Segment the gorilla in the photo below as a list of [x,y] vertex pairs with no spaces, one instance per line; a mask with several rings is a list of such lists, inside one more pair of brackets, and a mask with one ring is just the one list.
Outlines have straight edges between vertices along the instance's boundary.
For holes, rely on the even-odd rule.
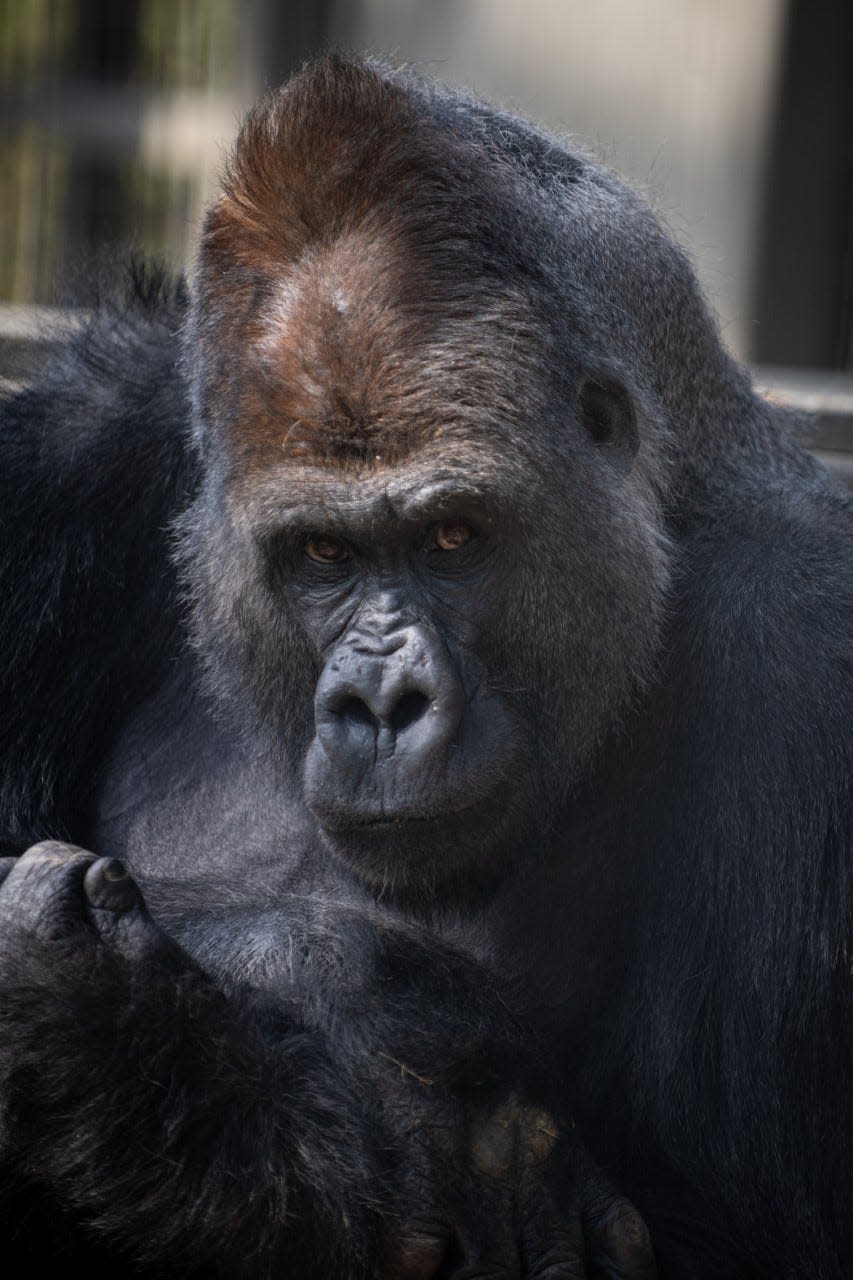
[[100,1275],[486,1279],[853,1276],[853,881],[850,501],[799,443],[796,423],[760,398],[724,348],[684,257],[637,194],[591,159],[516,118],[378,62],[332,56],[310,66],[248,115],[207,218],[190,287],[138,268],[28,388],[4,401],[0,626],[3,884],[0,894],[0,1145],[4,1258],[22,1273],[72,1263]]

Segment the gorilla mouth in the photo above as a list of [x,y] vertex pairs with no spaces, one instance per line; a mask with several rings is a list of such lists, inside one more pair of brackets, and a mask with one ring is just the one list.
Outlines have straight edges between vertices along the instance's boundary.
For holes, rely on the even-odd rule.
[[448,819],[457,818],[482,806],[489,797],[479,797],[473,801],[460,796],[458,800],[431,810],[401,810],[390,813],[384,811],[355,813],[343,811],[335,813],[317,813],[318,818],[325,829],[339,833],[367,830],[380,833],[384,830],[393,831],[403,828],[420,828],[436,827]]
[[364,884],[389,895],[433,892],[440,881],[452,880],[459,886],[466,875],[474,883],[483,884],[483,876],[496,874],[504,858],[497,851],[514,847],[513,833],[520,817],[515,805],[508,803],[497,787],[471,801],[470,796],[458,795],[454,801],[432,809],[399,809],[391,815],[380,811],[347,812],[340,809],[327,817],[315,811],[326,850],[335,861],[341,863]]

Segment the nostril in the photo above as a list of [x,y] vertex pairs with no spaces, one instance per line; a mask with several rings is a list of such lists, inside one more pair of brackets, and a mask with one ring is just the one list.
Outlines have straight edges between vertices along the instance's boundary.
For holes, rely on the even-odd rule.
[[363,726],[375,730],[377,726],[377,720],[364,701],[356,696],[350,696],[343,700],[337,710],[338,717],[354,725]]
[[420,690],[408,690],[398,701],[391,712],[390,724],[395,733],[400,733],[421,718],[429,707],[429,700]]

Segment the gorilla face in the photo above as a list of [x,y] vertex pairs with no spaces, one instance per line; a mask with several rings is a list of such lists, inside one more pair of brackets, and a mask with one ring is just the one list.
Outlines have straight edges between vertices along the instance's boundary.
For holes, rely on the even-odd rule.
[[531,822],[529,764],[537,755],[534,719],[515,690],[495,617],[507,605],[512,569],[500,489],[492,475],[488,488],[475,477],[437,479],[434,464],[425,461],[354,483],[325,478],[310,506],[292,509],[269,550],[272,579],[303,626],[320,667],[313,698],[313,732],[304,757],[304,794],[335,854],[356,863],[370,881],[383,882],[392,864],[407,878],[463,856],[469,830],[486,852],[518,821]]
[[[659,551],[644,505],[624,506],[627,480],[594,434],[579,392],[562,419],[560,450],[548,447],[548,435],[524,449],[498,429],[450,431],[386,464],[382,445],[374,442],[370,459],[339,455],[327,439],[320,454],[233,473],[220,490],[215,465],[191,523],[197,539],[188,551],[196,605],[196,634],[217,696],[226,698],[246,730],[269,744],[315,814],[330,853],[376,889],[430,888],[473,872],[481,883],[552,824],[604,732],[616,723],[654,645],[663,581]],[[605,414],[600,386],[596,393],[596,432]],[[625,406],[616,391],[610,409],[616,423]]]
[[472,153],[443,138],[437,152],[434,134],[375,133],[380,154],[368,168],[323,170],[312,187],[303,172],[312,150],[263,117],[247,125],[237,155],[262,155],[269,180],[257,185],[258,163],[237,164],[206,224],[188,336],[197,438],[202,452],[205,483],[183,526],[181,552],[210,689],[249,734],[268,744],[318,820],[329,849],[373,886],[432,885],[473,868],[481,878],[552,824],[598,745],[651,669],[669,568],[651,443],[644,441],[638,402],[569,310],[571,293],[527,231],[529,208],[517,196],[490,162],[472,189]]

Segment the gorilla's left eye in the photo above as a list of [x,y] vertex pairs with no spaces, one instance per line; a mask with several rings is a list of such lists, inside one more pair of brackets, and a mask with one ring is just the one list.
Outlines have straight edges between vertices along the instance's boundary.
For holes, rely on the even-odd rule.
[[349,552],[343,540],[331,535],[316,535],[308,538],[305,544],[305,550],[308,557],[318,563],[329,564],[341,563],[349,559]]
[[438,549],[447,552],[451,552],[457,550],[469,542],[474,536],[474,530],[464,522],[448,522],[437,527],[435,531],[435,544]]

